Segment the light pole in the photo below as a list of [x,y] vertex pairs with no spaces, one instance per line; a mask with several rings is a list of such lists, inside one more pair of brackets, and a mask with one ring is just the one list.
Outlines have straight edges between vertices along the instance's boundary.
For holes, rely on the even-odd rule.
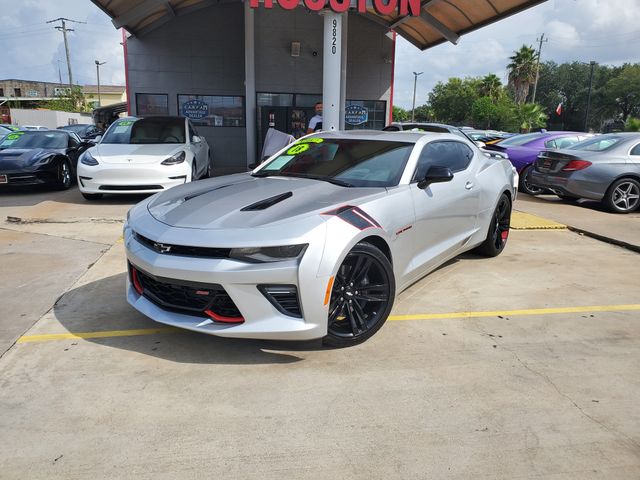
[[107,62],[100,62],[97,60],[95,60],[97,75],[97,80],[98,100],[98,107],[101,107],[101,102],[100,83],[100,77],[99,72],[100,66],[105,64]]
[[412,112],[411,121],[414,122],[415,120],[415,103],[416,93],[417,77],[423,73],[425,72],[413,72],[414,76],[414,84],[413,97]]
[[587,104],[586,109],[585,118],[584,131],[587,132],[588,130],[588,121],[591,101],[591,97],[593,81],[594,68],[596,64],[596,61],[591,61],[589,65],[590,65],[590,71],[589,84]]

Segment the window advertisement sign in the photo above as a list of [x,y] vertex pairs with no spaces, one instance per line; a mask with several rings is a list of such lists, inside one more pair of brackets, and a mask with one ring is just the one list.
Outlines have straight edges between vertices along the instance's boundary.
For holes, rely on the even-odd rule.
[[136,111],[137,115],[142,116],[167,115],[169,114],[168,107],[168,94],[154,94],[138,93],[136,96]]
[[363,124],[367,122],[369,118],[369,112],[368,108],[364,106],[356,105],[352,104],[345,107],[345,122],[346,124],[354,126]]
[[179,114],[191,119],[194,125],[218,127],[245,127],[245,118],[244,97],[240,96],[198,95],[184,95],[182,94],[178,96],[178,110]]

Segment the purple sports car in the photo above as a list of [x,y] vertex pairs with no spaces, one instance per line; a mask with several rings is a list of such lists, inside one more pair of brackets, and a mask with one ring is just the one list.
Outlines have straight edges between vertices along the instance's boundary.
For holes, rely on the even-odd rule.
[[589,134],[578,132],[554,131],[552,132],[541,132],[524,134],[513,136],[493,145],[487,145],[487,149],[506,152],[510,160],[517,170],[520,176],[520,183],[519,190],[530,195],[539,195],[545,190],[530,184],[528,180],[529,174],[538,155],[542,150],[566,148],[589,137]]

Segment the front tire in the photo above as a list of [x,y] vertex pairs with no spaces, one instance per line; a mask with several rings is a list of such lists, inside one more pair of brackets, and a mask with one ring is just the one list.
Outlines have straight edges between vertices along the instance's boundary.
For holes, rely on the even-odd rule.
[[640,182],[632,178],[623,178],[614,182],[607,191],[603,200],[606,207],[612,212],[626,214],[637,210],[640,205]]
[[489,257],[494,257],[499,255],[505,248],[509,234],[511,213],[512,207],[510,199],[507,194],[503,193],[500,198],[491,220],[486,240],[475,250],[480,254]]
[[70,162],[66,159],[62,159],[58,167],[57,178],[55,185],[56,190],[66,190],[70,188],[72,184],[72,180],[71,167]]
[[520,179],[520,183],[519,187],[520,191],[528,194],[534,196],[544,193],[544,189],[533,185],[529,183],[529,177],[533,168],[533,165],[529,165],[521,172]]
[[333,284],[328,314],[328,332],[322,343],[334,347],[346,347],[356,345],[363,342],[375,334],[386,321],[391,311],[395,297],[395,281],[391,264],[385,255],[376,247],[367,243],[359,243],[349,252],[338,270]]

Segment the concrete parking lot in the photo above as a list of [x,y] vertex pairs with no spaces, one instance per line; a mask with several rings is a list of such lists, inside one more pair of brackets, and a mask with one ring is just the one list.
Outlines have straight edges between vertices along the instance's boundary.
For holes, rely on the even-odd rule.
[[286,478],[513,479],[640,479],[640,297],[636,283],[640,266],[640,214],[613,216],[592,205],[565,204],[550,197],[520,197],[509,243],[501,257],[486,259],[467,254],[442,267],[398,296],[390,321],[369,341],[352,349],[324,349],[319,342],[294,343],[222,339],[163,327],[140,315],[124,302],[124,249],[120,237],[122,219],[135,197],[87,203],[75,189],[67,192],[3,193],[0,197],[0,300],[3,313],[0,325],[0,478],[167,478],[282,479]]

